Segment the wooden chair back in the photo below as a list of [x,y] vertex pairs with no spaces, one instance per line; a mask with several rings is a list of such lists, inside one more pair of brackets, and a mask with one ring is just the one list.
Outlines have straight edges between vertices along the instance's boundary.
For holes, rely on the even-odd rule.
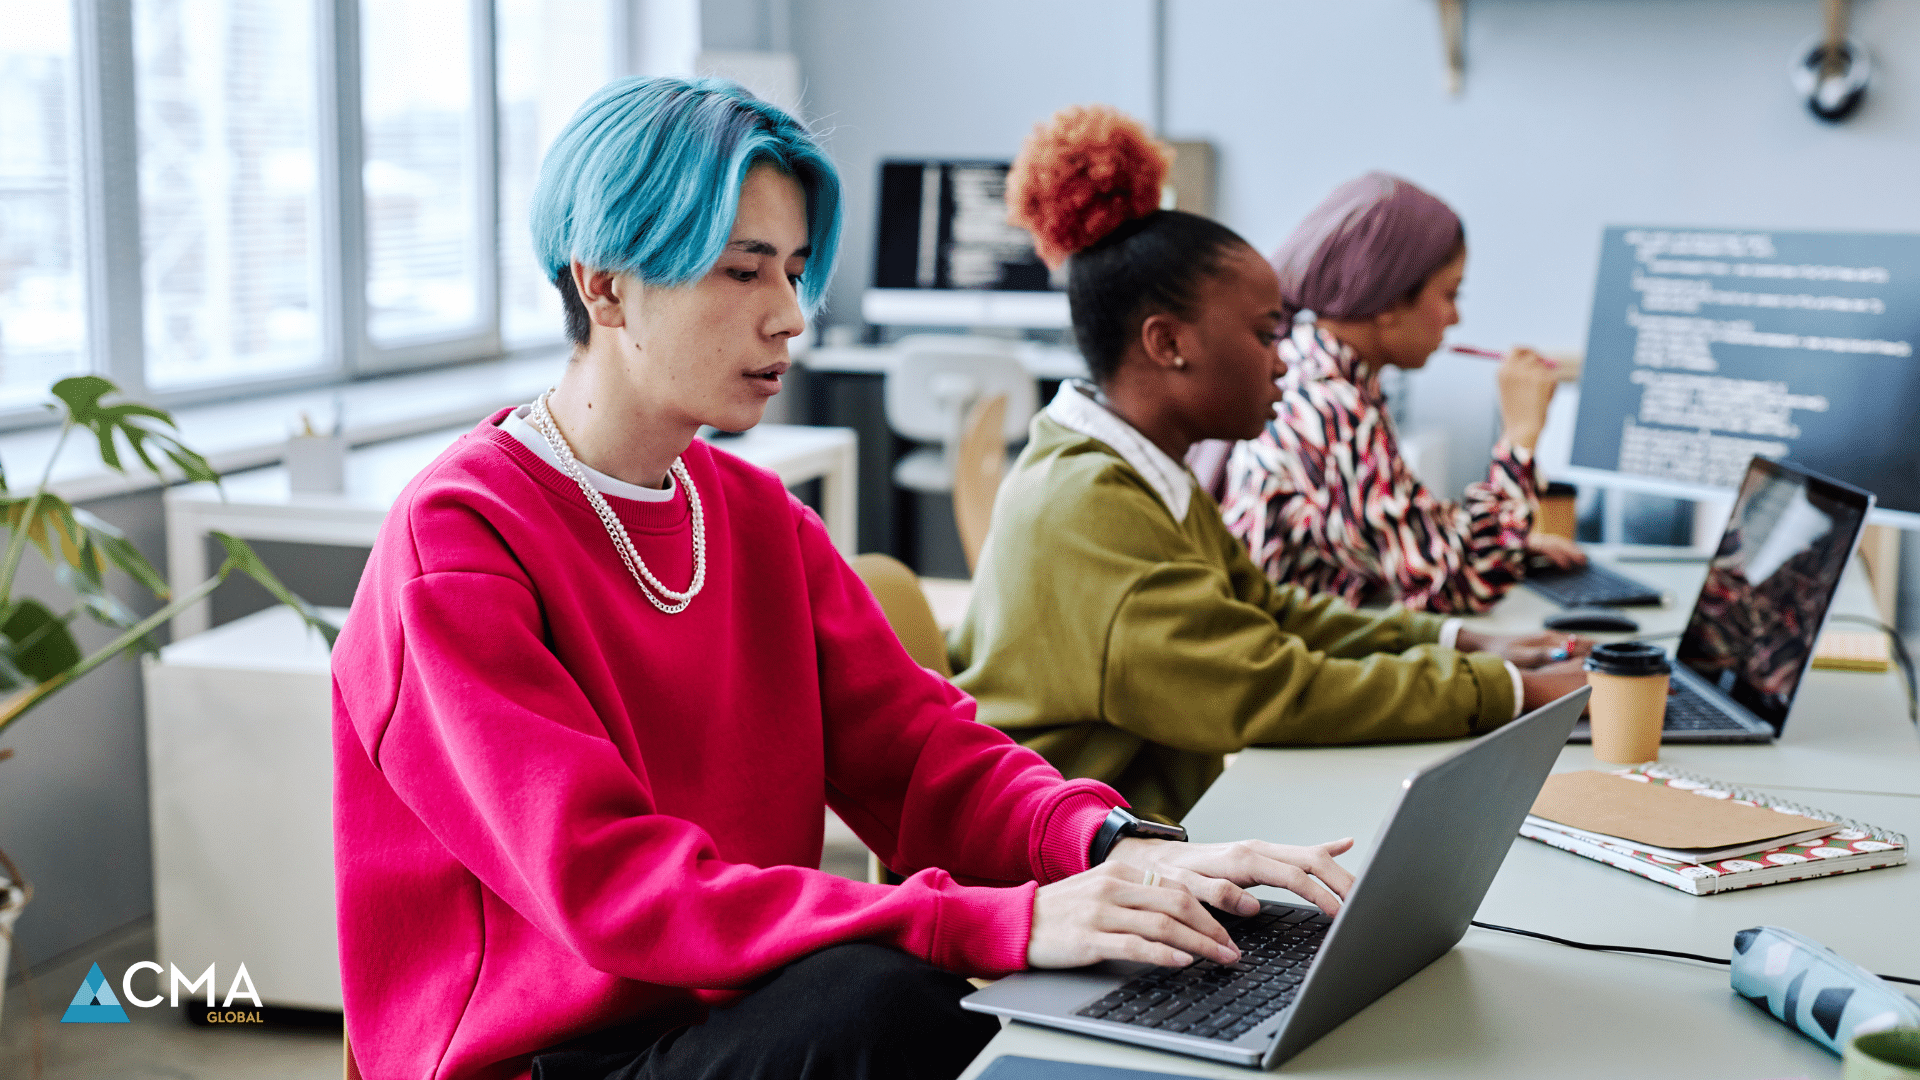
[[1002,393],[976,402],[965,417],[954,468],[953,503],[955,518],[969,572],[974,571],[988,534],[994,501],[1006,467],[1006,447],[1002,432],[1009,399]]
[[880,553],[857,555],[850,564],[878,601],[897,637],[915,662],[948,678],[953,675],[948,660],[945,640],[914,572],[898,560]]

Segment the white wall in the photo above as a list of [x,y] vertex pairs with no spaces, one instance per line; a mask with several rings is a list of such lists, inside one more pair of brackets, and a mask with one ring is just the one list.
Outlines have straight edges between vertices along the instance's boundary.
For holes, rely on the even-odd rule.
[[[1864,107],[1842,126],[1815,121],[1788,86],[1788,63],[1821,29],[1814,0],[1470,0],[1466,5],[1467,82],[1460,97],[1448,96],[1435,0],[1167,0],[1167,134],[1213,141],[1219,153],[1218,217],[1267,251],[1336,183],[1374,167],[1401,172],[1450,201],[1467,221],[1471,255],[1458,341],[1583,349],[1601,228],[1622,223],[1920,232],[1920,77],[1920,3],[1854,0],[1853,30],[1871,52],[1876,76]],[[975,0],[962,4],[890,3],[885,0],[787,0],[808,103],[846,177],[849,201],[845,254],[829,314],[850,320],[870,271],[875,167],[886,156],[1012,156],[1031,125],[1065,104],[1102,101],[1149,119],[1153,100],[1153,7],[1149,0]],[[1491,364],[1443,354],[1410,380],[1411,424],[1447,429],[1452,445],[1449,476],[1428,478],[1455,491],[1480,474],[1497,425]],[[707,34],[765,41],[766,30],[726,24],[769,17],[751,0],[706,0]],[[1909,559],[1907,595],[1920,596],[1920,559]],[[1907,620],[1920,630],[1920,605],[1907,604]]]
[[[1788,58],[1819,29],[1819,7],[1810,0],[1478,0],[1466,4],[1468,77],[1461,97],[1447,96],[1434,0],[1172,0],[1168,5],[1168,134],[1213,140],[1219,151],[1219,216],[1266,251],[1335,183],[1374,167],[1401,172],[1449,200],[1467,220],[1471,255],[1459,341],[1582,348],[1601,227],[1614,222],[1899,231],[1919,228],[1920,88],[1903,58],[1920,53],[1920,5],[1858,0],[1854,24],[1876,60],[1877,80],[1861,113],[1838,128],[1813,120],[1787,86]],[[874,166],[884,156],[1012,156],[1030,125],[1066,103],[1104,101],[1147,119],[1151,111],[1152,15],[1146,0],[1113,3],[986,0],[964,4],[901,4],[872,0],[793,0],[794,33],[811,113],[822,120],[851,197],[847,248],[832,310],[848,313],[870,270]],[[1413,381],[1413,421],[1451,428],[1454,488],[1480,471],[1495,426],[1491,364],[1441,356]]]
[[[1468,76],[1460,98],[1445,95],[1443,57],[1433,0],[1345,0],[1341,3],[1173,3],[1169,40],[1169,127],[1178,136],[1212,138],[1222,149],[1221,217],[1263,248],[1272,247],[1333,184],[1374,166],[1402,173],[1448,200],[1467,222],[1471,258],[1456,341],[1583,348],[1601,227],[1627,223],[1905,231],[1919,229],[1920,86],[1905,59],[1920,54],[1920,5],[1871,0],[1855,3],[1855,30],[1876,60],[1876,81],[1862,110],[1843,126],[1821,124],[1794,98],[1786,74],[1790,57],[1819,30],[1819,6],[1809,0],[1472,0],[1466,5]],[[1452,427],[1455,487],[1481,467],[1493,426],[1491,364],[1442,356],[1414,381],[1413,421]]]
[[902,3],[885,0],[791,0],[793,45],[799,56],[808,117],[825,133],[829,149],[841,167],[848,200],[842,259],[830,310],[843,321],[857,319],[859,293],[870,279],[878,163],[885,158],[966,157],[1011,158],[1032,126],[1065,104],[1105,102],[1144,118],[1150,110],[1150,6],[1147,0],[1112,0],[1100,3],[992,0],[960,3]]

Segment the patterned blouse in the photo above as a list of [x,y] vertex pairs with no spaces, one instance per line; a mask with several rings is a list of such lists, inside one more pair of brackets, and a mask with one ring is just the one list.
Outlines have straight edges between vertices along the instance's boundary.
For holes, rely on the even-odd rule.
[[1360,368],[1356,352],[1308,323],[1297,325],[1279,347],[1291,370],[1281,381],[1285,396],[1262,436],[1235,446],[1228,464],[1223,517],[1271,579],[1334,594],[1358,605],[1373,592],[1390,593],[1410,608],[1446,614],[1487,611],[1522,575],[1541,482],[1528,452],[1501,440],[1495,445],[1488,480],[1470,485],[1462,502],[1442,501],[1417,479],[1402,459],[1377,372]]

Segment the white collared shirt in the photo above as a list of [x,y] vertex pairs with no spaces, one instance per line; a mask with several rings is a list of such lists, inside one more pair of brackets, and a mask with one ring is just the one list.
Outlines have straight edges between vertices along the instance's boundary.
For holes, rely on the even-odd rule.
[[1049,418],[1069,429],[1107,444],[1144,477],[1177,522],[1184,522],[1190,506],[1193,484],[1191,474],[1127,422],[1102,404],[1094,395],[1099,392],[1089,384],[1075,380],[1064,383],[1045,410]]

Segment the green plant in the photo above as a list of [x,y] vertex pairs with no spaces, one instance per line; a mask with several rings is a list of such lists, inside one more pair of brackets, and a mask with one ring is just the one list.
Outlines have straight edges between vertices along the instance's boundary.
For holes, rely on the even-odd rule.
[[[202,599],[236,571],[251,577],[333,643],[338,631],[309,604],[288,591],[242,540],[220,533],[213,534],[227,553],[213,577],[178,595],[130,541],[110,524],[49,491],[53,466],[76,428],[92,433],[104,465],[123,474],[130,472],[129,453],[143,469],[166,481],[162,460],[170,462],[189,480],[220,482],[204,458],[179,441],[172,416],[158,408],[131,402],[105,403],[119,391],[111,381],[95,376],[79,376],[55,382],[51,391],[64,417],[58,440],[37,486],[29,495],[13,495],[0,470],[0,503],[10,537],[0,567],[0,733],[54,693],[125,651],[157,651],[152,632],[179,612]],[[74,595],[74,606],[60,613],[39,599],[13,597],[16,572],[29,542],[50,561],[60,583]],[[140,619],[107,590],[109,569],[118,568],[165,603],[159,611]],[[70,627],[82,615],[122,632],[92,654],[84,654]],[[11,753],[0,749],[0,761]]]
[[[83,375],[54,383],[50,407],[64,411],[62,427],[39,482],[30,495],[14,495],[0,469],[0,502],[9,538],[0,566],[0,733],[62,688],[128,650],[158,651],[152,632],[187,607],[204,598],[236,571],[251,577],[323,635],[331,648],[338,632],[311,605],[288,591],[241,539],[214,532],[227,555],[213,576],[179,596],[120,530],[48,490],[54,466],[75,428],[92,433],[104,465],[124,475],[130,470],[125,453],[162,481],[169,480],[159,459],[171,462],[187,480],[220,483],[205,459],[179,441],[172,417],[166,411],[133,402],[106,403],[119,390],[108,379]],[[60,613],[37,598],[14,598],[15,577],[29,542],[50,561],[60,584],[73,594],[74,605]],[[140,618],[107,590],[109,569],[119,568],[165,604],[150,616]],[[83,615],[120,631],[107,645],[84,655],[70,625]],[[23,904],[33,889],[0,851],[0,903],[7,899],[7,886],[18,887]],[[33,1013],[33,1075],[40,1075],[39,1009],[30,978],[24,981]],[[12,949],[15,961],[25,976],[24,957]],[[13,753],[0,748],[0,762]]]

